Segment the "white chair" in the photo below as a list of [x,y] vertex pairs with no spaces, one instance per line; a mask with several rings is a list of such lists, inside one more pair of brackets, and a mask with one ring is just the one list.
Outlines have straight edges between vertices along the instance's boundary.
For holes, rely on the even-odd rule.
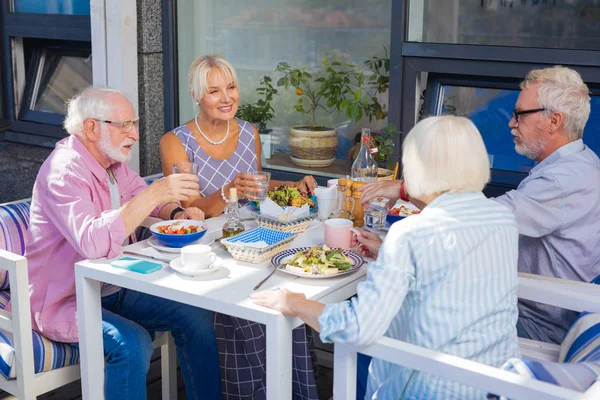
[[[0,250],[0,269],[5,269],[9,272],[12,313],[0,309],[0,329],[13,334],[16,366],[16,379],[8,380],[0,375],[0,388],[20,399],[33,399],[37,396],[72,382],[80,378],[79,364],[64,367],[35,374],[34,369],[34,362],[27,265],[27,258],[4,250]],[[170,334],[166,332],[157,336],[152,345],[157,349],[160,345],[161,351],[162,399],[177,399],[176,355],[174,342]]]
[[[600,399],[600,381],[596,382],[584,393],[561,387],[475,362],[389,338],[383,337],[372,345],[359,348],[336,344],[334,351],[334,399],[356,399],[356,374],[357,352],[427,373],[512,399],[542,400],[585,400]],[[596,285],[528,274],[519,274],[519,283],[518,294],[519,298],[534,301],[576,311],[600,312],[600,285]],[[519,339],[523,359],[557,361],[560,346],[526,339]]]

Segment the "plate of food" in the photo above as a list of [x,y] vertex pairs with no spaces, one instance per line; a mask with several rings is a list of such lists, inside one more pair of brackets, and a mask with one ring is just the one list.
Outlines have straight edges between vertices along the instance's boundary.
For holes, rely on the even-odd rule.
[[399,207],[395,206],[388,211],[386,218],[386,220],[390,225],[409,216],[415,215],[420,213],[420,210],[409,207],[404,205],[400,205]]
[[164,220],[156,223],[150,226],[150,230],[154,237],[160,241],[164,246],[175,248],[180,248],[197,241],[205,235],[206,231],[206,225],[204,221],[190,220]]
[[[316,196],[309,197],[307,196],[303,196],[299,189],[289,186],[282,185],[267,192],[267,197],[274,201],[277,204],[282,207],[291,206],[296,207],[300,207],[307,203],[309,204],[311,212],[316,212]],[[249,204],[255,211],[259,211],[259,202],[250,200]]]
[[361,255],[348,250],[332,249],[324,245],[319,246],[296,248],[286,250],[279,253],[271,259],[271,263],[277,267],[280,271],[293,275],[306,278],[313,278],[317,279],[334,277],[352,273],[359,269],[365,262]]

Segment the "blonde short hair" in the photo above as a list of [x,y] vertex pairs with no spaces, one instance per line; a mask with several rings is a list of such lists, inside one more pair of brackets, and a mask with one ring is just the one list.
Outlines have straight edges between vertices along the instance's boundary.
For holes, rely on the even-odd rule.
[[565,117],[564,127],[565,131],[565,136],[570,140],[576,140],[581,138],[591,110],[589,90],[578,72],[572,69],[560,66],[557,66],[548,68],[532,70],[527,75],[525,79],[521,84],[521,88],[528,88],[532,85],[538,83],[542,83],[538,89],[538,103],[541,108],[547,108],[546,114],[549,115],[552,111],[564,113]]
[[188,76],[188,86],[193,102],[199,102],[207,91],[208,87],[207,81],[210,73],[214,68],[218,68],[225,78],[239,86],[236,72],[232,65],[220,55],[216,54],[208,54],[197,58],[193,61],[189,69]]
[[481,134],[473,123],[468,118],[453,116],[440,116],[426,118],[415,125],[404,140],[402,156],[403,166],[403,174],[407,190],[410,195],[416,197],[446,192],[458,192],[481,191],[490,178],[489,158]]

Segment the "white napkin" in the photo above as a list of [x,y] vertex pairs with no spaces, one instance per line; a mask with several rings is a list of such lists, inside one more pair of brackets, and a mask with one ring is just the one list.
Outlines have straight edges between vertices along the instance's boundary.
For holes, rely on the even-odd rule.
[[263,248],[268,247],[268,244],[263,240],[256,242],[243,243],[244,246],[246,247],[262,249]]
[[322,199],[327,200],[332,199],[336,199],[338,193],[337,186],[333,186],[329,187],[318,187],[314,189],[315,196],[317,197],[317,200]]
[[283,222],[288,221],[294,220],[310,215],[310,207],[308,203],[299,208],[295,207],[282,207],[278,205],[271,199],[268,198],[260,203],[260,214],[264,216],[271,217]]

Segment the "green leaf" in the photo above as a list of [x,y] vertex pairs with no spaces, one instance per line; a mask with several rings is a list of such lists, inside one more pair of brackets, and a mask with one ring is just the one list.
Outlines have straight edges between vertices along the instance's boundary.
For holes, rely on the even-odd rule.
[[344,110],[348,108],[350,105],[351,104],[349,100],[347,99],[345,99],[341,101],[340,106],[340,110]]
[[358,103],[362,95],[362,91],[361,89],[357,89],[354,93],[354,102],[357,103]]
[[283,86],[285,84],[286,80],[286,79],[287,78],[284,77],[280,78],[277,82],[277,86]]

